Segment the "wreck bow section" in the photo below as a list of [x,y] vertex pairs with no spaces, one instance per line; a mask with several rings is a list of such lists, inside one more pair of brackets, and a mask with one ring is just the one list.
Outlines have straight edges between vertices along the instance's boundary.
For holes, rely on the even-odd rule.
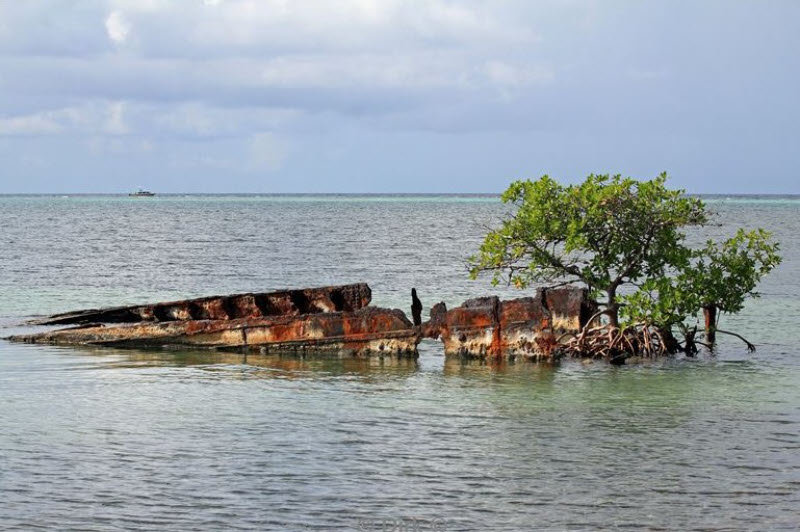
[[169,302],[74,311],[49,316],[29,321],[29,325],[59,325],[101,323],[118,323],[253,319],[276,316],[296,316],[305,314],[342,311],[351,312],[367,307],[371,300],[371,288],[365,283],[260,293],[247,293],[219,296],[213,296]]
[[9,340],[30,343],[150,348],[181,347],[228,350],[243,349],[265,352],[317,353],[358,356],[370,354],[416,356],[416,347],[420,340],[419,329],[414,327],[402,311],[370,307],[371,291],[366,283],[261,293],[250,293],[208,297],[161,303],[70,312],[47,317],[28,323],[38,325],[79,324],[75,327],[53,330],[36,334],[14,336]]
[[588,290],[572,287],[552,289],[539,289],[534,297],[527,297],[504,301],[495,296],[472,299],[448,311],[444,303],[437,304],[431,310],[431,320],[424,325],[424,336],[442,339],[446,355],[479,358],[507,358],[550,359],[559,356],[560,338],[570,334],[577,334],[596,311],[597,304],[589,298]]
[[191,320],[106,326],[99,324],[56,330],[32,335],[11,337],[14,342],[147,348],[160,347],[186,347],[212,349],[244,349],[257,350],[264,353],[275,352],[314,353],[356,356],[375,354],[414,356],[421,336],[401,310],[369,307],[350,312],[325,312],[309,314],[226,320]]

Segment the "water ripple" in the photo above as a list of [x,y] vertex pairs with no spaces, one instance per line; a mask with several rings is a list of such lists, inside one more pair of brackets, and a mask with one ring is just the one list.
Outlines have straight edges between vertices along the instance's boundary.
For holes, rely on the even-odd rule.
[[[781,240],[786,261],[762,287],[763,297],[728,323],[760,345],[752,356],[733,341],[724,340],[716,356],[663,360],[621,369],[604,364],[483,364],[444,359],[439,343],[423,341],[420,360],[340,360],[195,352],[86,349],[0,344],[0,530],[344,530],[438,524],[445,530],[600,529],[670,530],[797,529],[800,502],[800,365],[796,358],[800,221],[797,202],[778,204],[719,202],[721,225],[691,238],[712,238],[737,224],[767,226]],[[503,213],[497,201],[306,201],[191,198],[146,203],[99,199],[68,201],[0,198],[0,279],[2,335],[13,334],[24,317],[80,307],[230,292],[366,280],[372,285],[377,305],[407,308],[409,288],[415,285],[427,305],[442,299],[450,305],[492,288],[466,279],[461,259],[477,247],[483,226]],[[500,287],[505,297],[518,294]]]

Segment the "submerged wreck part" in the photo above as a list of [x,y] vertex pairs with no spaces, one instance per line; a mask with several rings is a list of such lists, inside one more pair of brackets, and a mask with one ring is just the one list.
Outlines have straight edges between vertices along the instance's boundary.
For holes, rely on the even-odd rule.
[[359,356],[367,354],[417,356],[416,347],[422,337],[401,310],[369,307],[350,312],[334,312],[225,320],[193,320],[128,324],[113,326],[93,324],[30,335],[13,336],[8,339],[19,342],[34,343],[148,348],[159,347],[185,347],[219,349],[247,349],[261,352],[325,353],[347,356]]
[[566,333],[578,333],[596,311],[597,304],[589,298],[588,290],[572,287],[553,289],[539,289],[536,296],[503,301],[494,296],[468,300],[458,307],[448,311],[442,302],[431,308],[431,319],[423,327],[424,335],[433,338],[440,337],[444,343],[445,354],[479,358],[512,358],[549,359],[559,354],[560,337]]
[[347,311],[355,311],[368,306],[371,300],[371,288],[365,283],[262,293],[248,293],[219,296],[213,296],[170,302],[85,310],[63,313],[29,321],[30,325],[65,325],[69,324],[159,322],[198,320],[230,320],[276,316],[294,316],[312,313]]

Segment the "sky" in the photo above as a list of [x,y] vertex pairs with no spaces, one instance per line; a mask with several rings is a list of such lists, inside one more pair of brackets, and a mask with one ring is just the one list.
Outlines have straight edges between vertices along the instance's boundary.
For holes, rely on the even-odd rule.
[[800,1],[433,0],[108,0],[0,0],[0,193],[123,193],[141,187],[159,192],[454,193],[503,191],[511,181],[545,175],[575,183],[590,173],[619,173],[643,179],[668,171],[671,186],[696,193],[800,193]]

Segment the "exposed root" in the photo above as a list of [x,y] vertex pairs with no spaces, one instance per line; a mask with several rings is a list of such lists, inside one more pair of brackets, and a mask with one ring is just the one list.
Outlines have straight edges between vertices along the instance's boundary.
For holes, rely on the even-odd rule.
[[[639,323],[619,328],[608,324],[592,326],[594,320],[590,320],[578,334],[563,334],[557,340],[564,355],[580,358],[605,359],[613,363],[624,363],[625,359],[633,356],[654,358],[682,352],[691,357],[696,356],[699,346],[712,350],[714,345],[696,339],[697,328],[682,330],[684,338],[682,343],[678,342],[669,329],[662,329],[648,323]],[[749,351],[755,351],[755,346],[739,334],[717,329],[717,333],[734,336],[745,342]],[[561,343],[564,338],[568,338],[565,342]],[[594,316],[599,317],[600,313]]]
[[752,352],[756,352],[756,346],[750,342],[742,336],[736,333],[731,332],[718,329],[715,329],[716,332],[733,336],[738,338],[744,342],[747,346],[748,351]]
[[601,358],[617,363],[623,363],[625,359],[631,356],[642,356],[653,357],[662,356],[673,353],[664,339],[662,333],[652,326],[642,323],[619,328],[608,325],[590,327],[587,325],[578,335],[574,335],[561,346],[566,355],[583,358]]

